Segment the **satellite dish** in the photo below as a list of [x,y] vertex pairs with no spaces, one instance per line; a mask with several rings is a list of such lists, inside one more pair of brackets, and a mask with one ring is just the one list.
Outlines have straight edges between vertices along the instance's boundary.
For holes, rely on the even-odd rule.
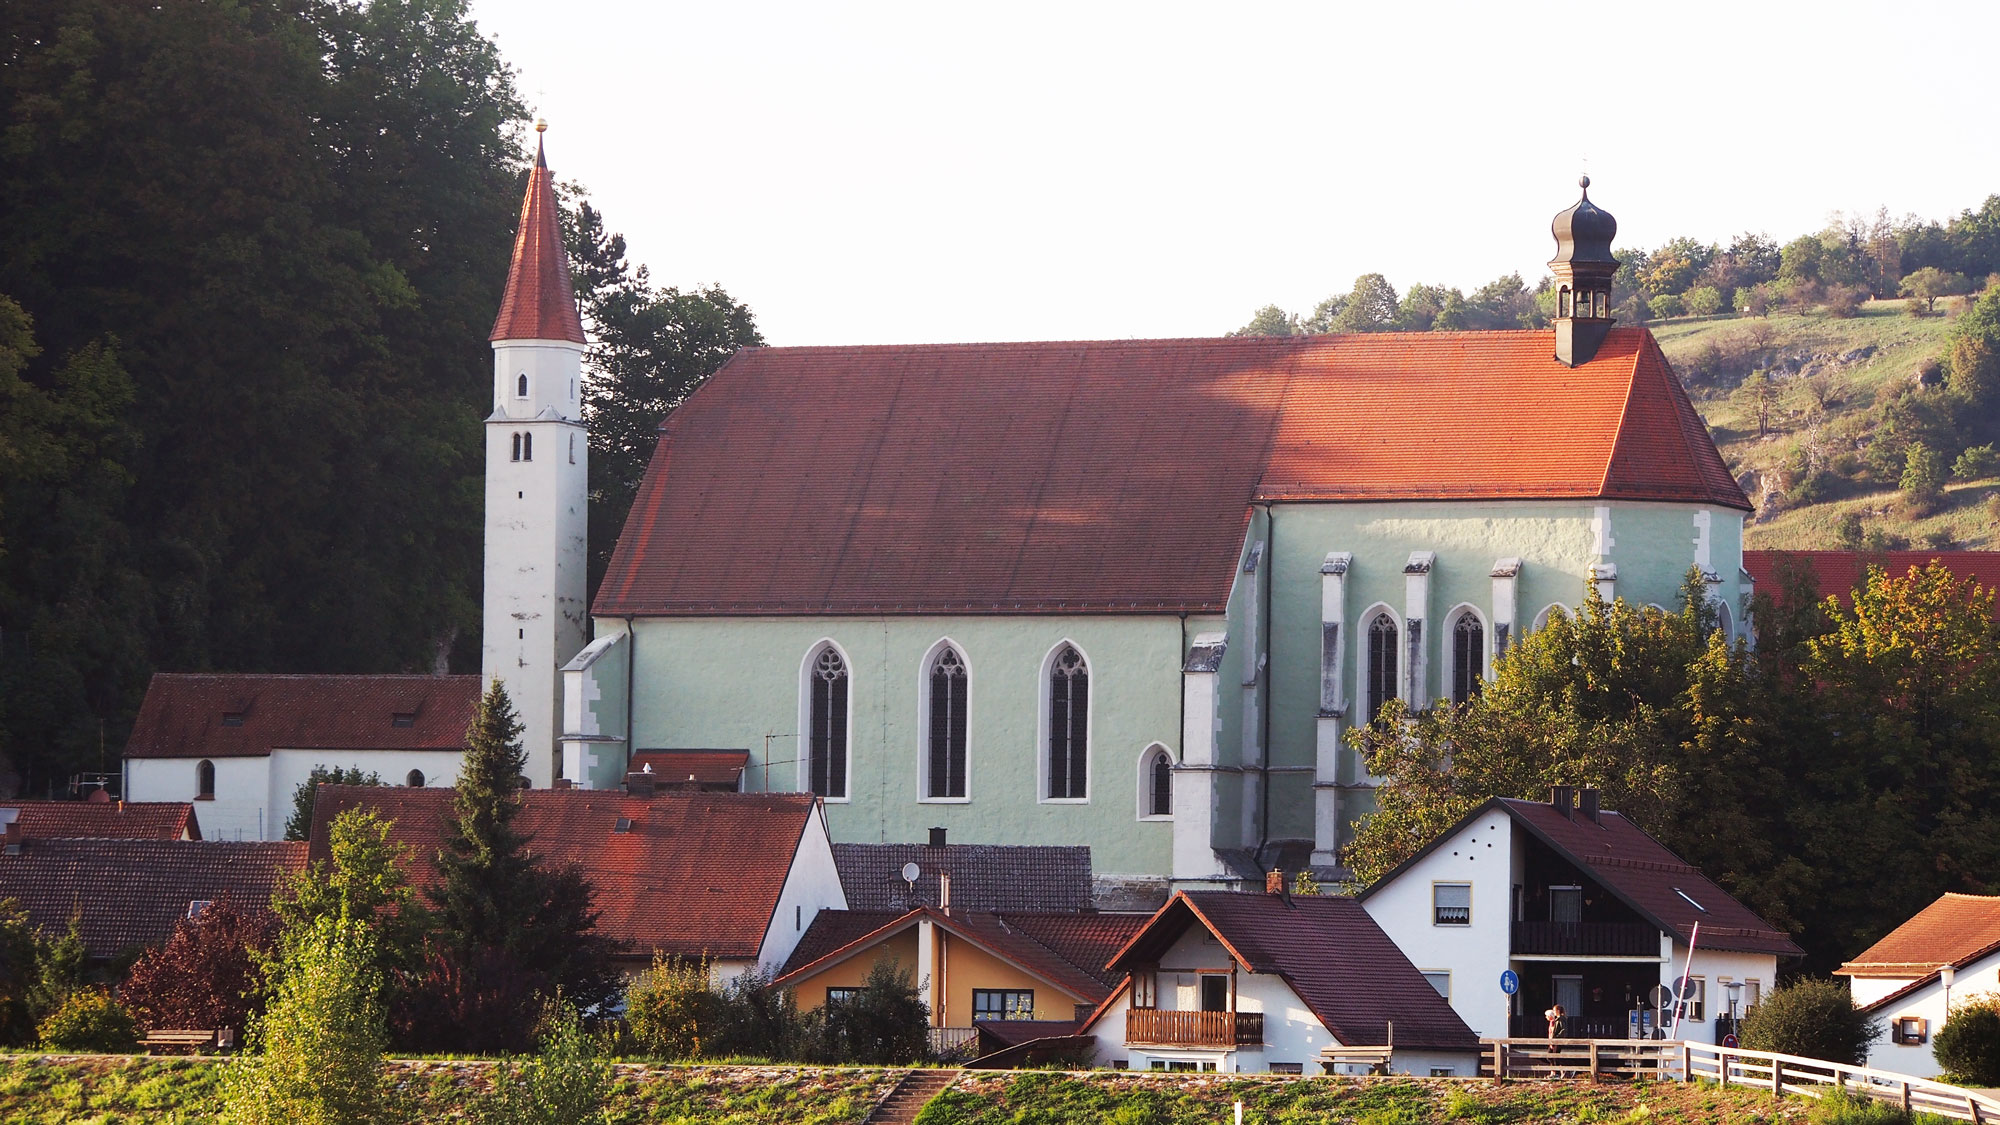
[[901,869],[902,876],[907,883],[914,884],[920,874],[920,867],[914,862],[907,862]]

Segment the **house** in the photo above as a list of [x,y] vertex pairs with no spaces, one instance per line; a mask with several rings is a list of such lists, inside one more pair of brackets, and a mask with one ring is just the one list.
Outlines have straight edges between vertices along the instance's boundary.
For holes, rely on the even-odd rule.
[[1871,1015],[1884,1031],[1868,1054],[1870,1067],[1926,1078],[1938,1077],[1942,1071],[1932,1052],[1932,1038],[1944,1024],[1951,1004],[1979,994],[2000,993],[2000,897],[1947,893],[1835,972],[1849,978],[1853,1002]]
[[0,898],[20,901],[33,925],[50,935],[63,934],[74,919],[90,958],[109,960],[164,943],[180,920],[197,915],[211,903],[225,900],[244,912],[268,910],[273,894],[287,878],[306,867],[305,843],[107,838],[31,838],[9,839],[0,858]]
[[1478,1039],[1359,904],[1347,896],[1287,895],[1280,877],[1265,894],[1204,891],[1176,893],[1109,962],[1125,979],[1078,1031],[1095,1039],[1098,1060],[1135,1069],[1316,1074],[1350,1069],[1336,1060],[1344,1048],[1391,1048],[1388,1065],[1395,1072],[1429,1075],[1476,1075]]
[[[593,887],[599,931],[623,945],[621,960],[629,973],[645,969],[655,955],[707,960],[718,982],[757,966],[773,972],[785,963],[820,911],[846,907],[818,802],[806,795],[660,791],[649,797],[562,789],[523,791],[516,826],[544,862],[576,865]],[[347,809],[369,809],[393,823],[391,838],[412,848],[412,881],[423,887],[436,877],[432,859],[444,846],[454,793],[446,789],[324,785],[317,792],[311,841],[312,860],[329,859],[328,833],[332,820]]]
[[153,676],[125,749],[122,794],[133,802],[194,802],[206,836],[212,839],[280,840],[293,813],[295,792],[316,766],[362,769],[393,785],[448,786],[455,781],[467,730],[478,704],[482,684],[477,676],[164,674]]
[[1147,915],[1061,911],[994,911],[922,906],[906,911],[823,911],[775,983],[792,988],[802,1011],[833,1003],[860,986],[878,963],[891,963],[911,973],[930,1012],[934,1045],[957,1049],[971,1043],[977,1028],[991,1021],[1033,1023],[1039,1035],[1071,1035],[1085,1016],[1110,995],[1118,977],[1106,967],[1111,956],[1147,919]]
[[628,764],[625,785],[626,790],[641,795],[657,789],[697,789],[714,792],[739,792],[743,790],[743,777],[748,761],[748,752],[725,750],[687,750],[683,751],[641,751],[633,754]]
[[[944,829],[932,829],[930,844],[834,843],[833,852],[850,910],[906,911],[922,905],[944,906],[944,883],[949,882],[951,904],[961,911],[1079,912],[1093,908],[1092,866],[1089,848],[1060,845],[948,844]],[[910,864],[915,864],[915,880],[904,878]]]
[[0,828],[4,828],[10,841],[19,838],[107,838],[169,840],[202,840],[201,828],[191,802],[132,802],[95,797],[82,801],[20,801],[0,804]]
[[[1555,1003],[1564,1006],[1569,1037],[1626,1038],[1636,1020],[1651,1028],[1659,1012],[1655,990],[1689,976],[1694,993],[1677,1028],[1678,1037],[1719,1042],[1725,1030],[1717,1023],[1749,1009],[1775,984],[1778,960],[1803,955],[1796,944],[1619,813],[1600,808],[1597,790],[1557,786],[1548,803],[1498,798],[1487,801],[1359,895],[1361,904],[1474,1030],[1486,1038],[1547,1034],[1544,1013]],[[1501,981],[1506,972],[1518,980],[1518,992],[1503,993]]]
[[1775,595],[1781,591],[1789,571],[1801,572],[1811,577],[1820,598],[1837,597],[1843,606],[1852,606],[1853,592],[1864,584],[1869,566],[1879,566],[1892,576],[1903,576],[1911,569],[1937,563],[1959,578],[1972,578],[1989,591],[2000,588],[2000,552],[1955,550],[1896,551],[1878,552],[1843,550],[1747,550],[1743,552],[1743,568],[1764,590]]
[[819,794],[838,842],[920,841],[931,826],[990,843],[1088,846],[1098,880],[1150,881],[1157,902],[1169,887],[1242,886],[1289,848],[1331,869],[1355,819],[1372,809],[1372,781],[1343,734],[1395,698],[1419,707],[1468,695],[1512,641],[1595,590],[1636,603],[1672,604],[1693,568],[1729,630],[1743,621],[1742,523],[1749,506],[1648,330],[1613,326],[1607,312],[1616,222],[1585,196],[1554,220],[1558,311],[1552,329],[1294,337],[743,349],[671,414],[591,610],[595,639],[563,667],[562,776],[587,789],[616,788],[634,747],[743,749],[746,788]]

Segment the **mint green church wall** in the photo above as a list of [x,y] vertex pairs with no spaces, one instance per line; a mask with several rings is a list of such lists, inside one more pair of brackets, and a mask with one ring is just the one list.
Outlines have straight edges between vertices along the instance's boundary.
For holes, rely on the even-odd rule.
[[[752,757],[746,789],[792,791],[803,788],[798,767],[802,662],[821,639],[831,639],[845,655],[850,671],[849,800],[827,802],[828,824],[836,842],[917,842],[934,826],[946,826],[954,843],[1089,844],[1099,874],[1166,875],[1170,856],[1171,822],[1139,820],[1140,760],[1155,741],[1179,756],[1183,627],[1179,617],[936,617],[641,619],[635,622],[634,719],[636,748],[746,748]],[[1091,678],[1089,798],[1081,804],[1039,801],[1042,670],[1051,651],[1066,639],[1089,659]],[[945,637],[957,644],[969,668],[968,798],[962,802],[920,801],[922,706],[927,654]],[[600,631],[623,628],[623,620],[602,620]]]

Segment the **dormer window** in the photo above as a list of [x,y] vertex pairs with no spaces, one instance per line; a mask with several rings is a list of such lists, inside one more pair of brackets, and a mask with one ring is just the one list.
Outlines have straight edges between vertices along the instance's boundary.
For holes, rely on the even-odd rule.
[[414,726],[416,719],[416,713],[412,711],[392,713],[392,726],[398,728],[410,728]]
[[244,725],[245,713],[240,711],[224,712],[221,721],[222,725],[226,727],[240,727]]
[[212,905],[212,900],[192,900],[188,903],[186,918],[190,920],[197,920],[203,916]]
[[523,373],[518,376],[516,388],[516,396],[520,398],[527,398],[529,394],[529,384],[527,375]]

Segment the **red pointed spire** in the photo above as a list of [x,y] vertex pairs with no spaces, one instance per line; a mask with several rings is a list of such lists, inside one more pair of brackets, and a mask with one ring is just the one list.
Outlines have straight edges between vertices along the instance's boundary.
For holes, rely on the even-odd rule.
[[537,158],[529,179],[503,299],[490,340],[563,340],[581,344],[586,343],[559,227],[552,176],[546,164],[540,137],[547,125],[539,120]]

